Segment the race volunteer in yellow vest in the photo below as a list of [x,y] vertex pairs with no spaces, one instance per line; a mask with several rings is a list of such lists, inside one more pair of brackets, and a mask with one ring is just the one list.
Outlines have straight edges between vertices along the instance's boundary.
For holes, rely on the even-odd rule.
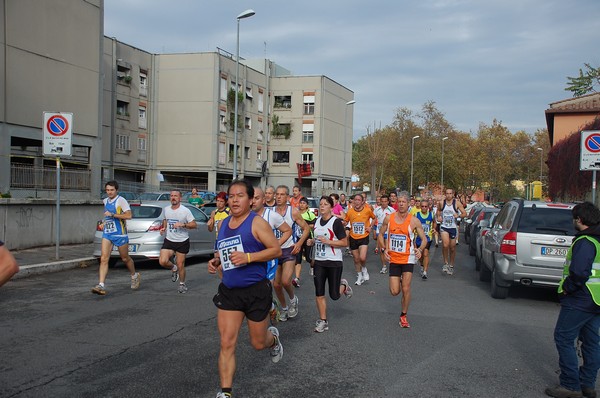
[[[558,290],[560,297],[561,307],[554,333],[554,338],[559,356],[560,373],[558,386],[545,389],[546,394],[553,397],[596,397],[595,387],[597,374],[600,366],[600,210],[589,201],[577,205],[572,209],[573,225],[577,232],[568,251],[562,279]],[[580,340],[583,363],[580,367],[576,348],[576,340]]]

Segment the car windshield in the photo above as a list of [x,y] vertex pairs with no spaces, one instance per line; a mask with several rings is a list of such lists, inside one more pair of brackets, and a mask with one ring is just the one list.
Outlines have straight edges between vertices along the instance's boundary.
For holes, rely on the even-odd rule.
[[525,207],[522,212],[520,220],[518,224],[518,232],[559,235],[572,236],[576,233],[573,224],[572,213],[570,209],[562,209],[538,207],[534,208],[529,207]]
[[141,193],[139,197],[140,200],[156,200],[159,198],[160,194],[161,193]]
[[319,206],[317,199],[313,199],[312,198],[308,199],[309,204],[309,208],[318,208]]
[[131,206],[132,218],[136,219],[137,218],[159,218],[162,212],[162,207],[152,206]]

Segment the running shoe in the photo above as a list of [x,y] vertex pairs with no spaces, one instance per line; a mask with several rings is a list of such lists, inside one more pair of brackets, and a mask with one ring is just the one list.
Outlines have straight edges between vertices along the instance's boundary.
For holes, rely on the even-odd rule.
[[289,318],[293,318],[297,316],[298,314],[298,304],[299,300],[297,295],[292,299],[290,301],[290,305],[288,314]]
[[355,285],[361,286],[364,282],[364,280],[362,272],[360,273],[358,273],[356,283],[355,281]]
[[448,273],[448,268],[449,268],[448,264],[444,264],[442,267],[442,272],[447,273]]
[[141,276],[139,272],[136,272],[131,278],[131,289],[136,290],[139,288],[140,284]]
[[172,282],[177,282],[179,279],[179,274],[178,269],[176,265],[174,265],[174,267],[172,269],[172,278],[171,276]]
[[387,267],[385,266],[380,270],[380,274],[386,274],[387,272]]
[[362,269],[362,273],[364,281],[369,281],[370,277],[366,267],[363,267]]
[[314,276],[314,267],[312,266],[310,266],[309,276],[310,274],[310,276]]
[[344,285],[345,287],[344,294],[346,298],[351,298],[353,294],[353,291],[351,287],[346,279],[341,279],[341,285]]
[[427,272],[423,272],[421,277],[422,277],[423,280],[427,280],[428,278]]
[[275,363],[279,362],[282,359],[283,355],[283,347],[280,341],[279,336],[279,332],[277,328],[273,326],[271,326],[267,329],[273,334],[275,340],[275,344],[271,348],[271,354],[270,352],[272,362]]
[[280,314],[279,308],[276,302],[273,299],[272,306],[270,312],[270,321],[271,325],[274,325],[278,323],[279,322]]
[[437,241],[435,244],[436,249],[438,246],[439,248],[439,245]]
[[106,295],[106,291],[103,285],[98,284],[93,288],[91,289],[92,293],[100,295]]
[[279,318],[278,318],[280,322],[286,322],[288,319],[288,309],[281,309],[279,314]]
[[400,315],[400,319],[399,323],[402,328],[410,328],[410,325],[407,319],[407,316],[405,315],[401,316]]
[[324,320],[320,319],[316,321],[314,332],[321,333],[325,331],[328,331],[328,322]]
[[294,287],[299,288],[300,286],[300,279],[296,277],[294,279],[293,277],[292,283]]
[[185,283],[180,283],[178,288],[178,292],[181,293],[187,293],[188,289]]
[[454,269],[454,267],[453,266],[449,266],[448,269],[447,274],[449,275],[453,275]]
[[420,275],[422,278],[424,274],[424,270],[423,266],[420,266]]
[[232,395],[230,393],[220,392],[219,392],[216,397],[217,398],[232,398]]

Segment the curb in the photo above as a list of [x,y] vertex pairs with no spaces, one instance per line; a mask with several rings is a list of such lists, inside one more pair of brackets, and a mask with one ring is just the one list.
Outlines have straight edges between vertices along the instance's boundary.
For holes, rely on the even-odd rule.
[[57,272],[70,269],[79,268],[86,268],[90,266],[98,264],[98,259],[94,257],[85,257],[83,258],[53,262],[29,265],[24,265],[19,267],[20,269],[18,273],[14,275],[12,279],[18,279],[25,278],[30,276],[43,274],[53,272]]

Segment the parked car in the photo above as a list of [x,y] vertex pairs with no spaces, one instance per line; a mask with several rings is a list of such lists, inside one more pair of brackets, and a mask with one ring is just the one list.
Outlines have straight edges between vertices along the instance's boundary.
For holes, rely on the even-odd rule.
[[475,255],[475,270],[479,272],[481,265],[481,254],[483,239],[490,230],[493,223],[500,209],[495,209],[498,211],[491,214],[489,219],[484,219],[479,222],[479,232],[475,240],[475,248],[476,246]]
[[[469,247],[469,256],[475,256],[477,239],[481,228],[480,225],[481,221],[489,221],[493,214],[497,214],[500,210],[496,208],[492,207],[483,207],[475,213],[476,214],[468,226],[469,234],[469,239],[468,243]],[[465,234],[467,232],[465,229]]]
[[[202,199],[205,204],[215,202],[217,194],[218,193],[212,192],[202,191],[198,191],[198,194]],[[183,194],[182,198],[182,202],[187,202],[191,195],[191,191]]]
[[[131,204],[132,219],[126,221],[129,238],[129,254],[135,259],[158,259],[165,236],[160,234],[160,229],[162,225],[164,207],[169,206],[169,202],[158,202],[154,203]],[[190,244],[190,251],[187,256],[209,255],[214,252],[214,246],[215,234],[208,231],[206,224],[208,220],[208,216],[193,205],[181,203],[191,211],[197,224],[197,228],[189,230]],[[101,257],[102,225],[102,219],[98,223],[94,238],[94,248],[93,257]],[[120,257],[116,246],[112,251],[109,265],[114,266]]]
[[317,198],[312,197],[308,197],[309,210],[311,210],[318,218],[319,214],[319,210],[320,206],[319,203],[319,199]]
[[468,216],[465,216],[461,223],[463,230],[464,239],[466,244],[469,244],[470,240],[470,226],[475,219],[479,213],[485,206],[482,202],[475,202],[470,206],[469,210],[464,209]]
[[480,272],[480,280],[491,282],[491,296],[495,298],[506,298],[511,285],[556,287],[561,279],[563,267],[567,251],[576,232],[572,222],[572,204],[550,203],[515,199],[506,203],[496,217],[491,229],[483,238]]
[[138,198],[140,200],[143,202],[150,201],[170,201],[170,191],[166,192],[145,192],[140,194]]
[[[129,202],[134,201],[139,199],[139,195],[137,193],[125,191],[119,191],[118,194]],[[106,191],[101,194],[101,199],[103,199],[107,197]]]

